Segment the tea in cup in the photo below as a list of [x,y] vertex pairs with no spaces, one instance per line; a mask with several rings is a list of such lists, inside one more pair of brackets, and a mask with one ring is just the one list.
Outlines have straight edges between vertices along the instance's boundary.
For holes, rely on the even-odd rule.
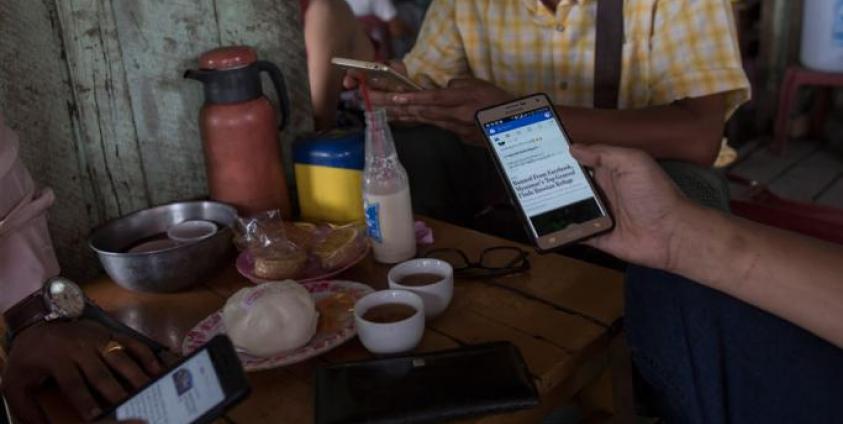
[[429,258],[410,260],[397,265],[388,272],[388,281],[390,289],[407,290],[420,296],[424,304],[425,315],[427,319],[435,318],[445,310],[451,301],[453,293],[453,267],[445,261]]
[[411,350],[417,346],[423,336],[425,324],[424,315],[424,304],[419,296],[411,292],[403,290],[383,290],[366,295],[357,302],[354,307],[354,316],[359,339],[370,352],[377,354],[388,354],[404,352]]

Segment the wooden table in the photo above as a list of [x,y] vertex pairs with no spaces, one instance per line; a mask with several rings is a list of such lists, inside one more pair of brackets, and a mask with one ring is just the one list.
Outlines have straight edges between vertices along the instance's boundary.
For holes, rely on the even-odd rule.
[[[482,342],[508,340],[519,347],[535,379],[542,398],[541,409],[483,418],[481,422],[539,422],[541,416],[569,399],[606,369],[611,326],[622,316],[622,275],[617,272],[557,255],[540,255],[530,253],[531,270],[526,273],[482,281],[456,280],[452,304],[443,315],[429,323],[418,351],[433,351]],[[82,286],[90,297],[115,317],[137,330],[179,352],[183,337],[196,323],[222,306],[229,295],[250,283],[237,274],[232,264],[217,276],[192,291],[174,294],[149,294],[130,292],[119,287],[106,277],[91,282]],[[320,357],[288,367],[248,374],[254,391],[249,398],[230,412],[229,417],[238,423],[313,423],[313,372],[318,365],[370,358],[369,354],[356,339]],[[429,248],[444,247],[460,248],[474,258],[486,247],[515,244],[501,239],[430,219],[423,219],[433,228],[436,243]],[[378,264],[369,258],[338,278],[363,282],[377,289],[385,289],[388,266]]]

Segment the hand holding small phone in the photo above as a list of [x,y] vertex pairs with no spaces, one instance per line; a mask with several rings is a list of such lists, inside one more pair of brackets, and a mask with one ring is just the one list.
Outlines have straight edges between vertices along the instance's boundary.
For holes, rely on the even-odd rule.
[[347,74],[344,78],[343,83],[344,88],[349,89],[357,89],[360,79],[365,79],[371,88],[379,91],[394,92],[402,92],[419,91],[423,88],[411,80],[406,75],[406,71],[401,63],[397,62],[389,65],[373,62],[344,58],[334,57],[331,61],[332,64],[347,70]]
[[117,420],[127,420],[138,419],[151,424],[162,422],[183,424],[208,423],[222,415],[226,410],[242,400],[250,393],[250,387],[235,349],[228,337],[219,334],[204,346],[180,362],[154,381],[150,383],[114,409],[106,418]]

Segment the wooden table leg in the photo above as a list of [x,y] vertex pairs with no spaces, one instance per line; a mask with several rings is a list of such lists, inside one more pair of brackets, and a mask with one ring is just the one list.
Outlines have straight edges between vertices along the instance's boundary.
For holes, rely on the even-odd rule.
[[631,356],[625,341],[625,334],[621,333],[614,336],[609,347],[609,364],[611,375],[615,414],[612,422],[619,423],[630,423],[635,422],[636,418]]

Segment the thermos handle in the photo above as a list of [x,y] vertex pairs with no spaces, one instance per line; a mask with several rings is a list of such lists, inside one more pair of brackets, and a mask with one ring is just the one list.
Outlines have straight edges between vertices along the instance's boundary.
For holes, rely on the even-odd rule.
[[280,121],[279,129],[283,130],[286,126],[288,122],[290,114],[290,106],[284,76],[278,67],[273,63],[266,61],[257,61],[256,64],[259,72],[266,72],[269,76],[273,84],[279,100],[282,114]]

